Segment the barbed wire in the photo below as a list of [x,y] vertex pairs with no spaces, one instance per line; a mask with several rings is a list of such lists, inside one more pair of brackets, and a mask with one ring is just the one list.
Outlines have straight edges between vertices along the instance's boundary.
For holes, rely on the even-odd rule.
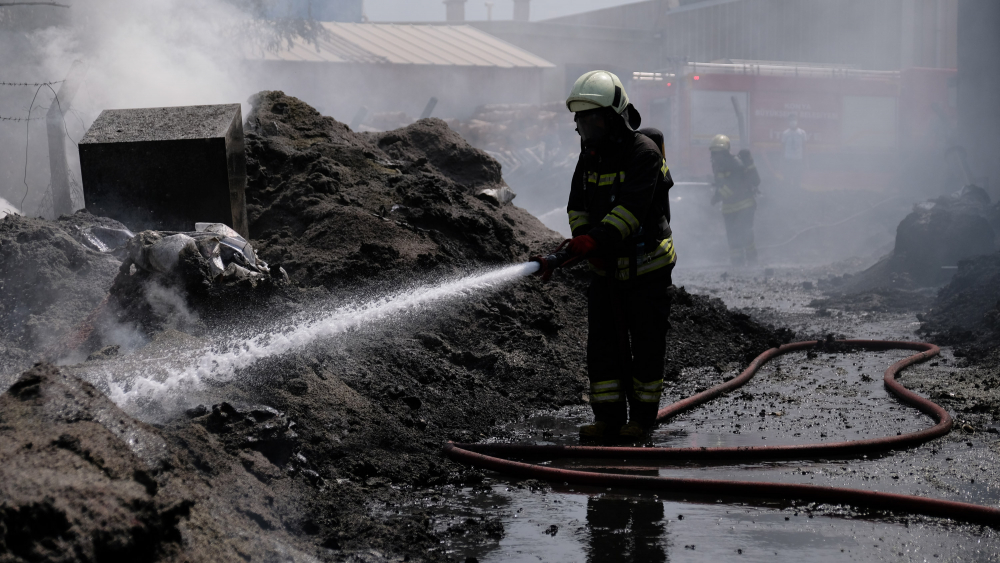
[[57,81],[41,82],[36,83],[20,82],[6,82],[0,81],[0,86],[26,86],[31,87],[48,86],[64,82],[64,80]]
[[39,117],[10,117],[0,116],[0,121],[15,122],[19,122],[34,121],[39,120],[45,118]]
[[43,1],[19,1],[15,2],[6,2],[0,3],[0,8],[4,7],[13,6],[20,6],[43,5],[65,8],[70,8],[70,5],[55,3],[57,2]]

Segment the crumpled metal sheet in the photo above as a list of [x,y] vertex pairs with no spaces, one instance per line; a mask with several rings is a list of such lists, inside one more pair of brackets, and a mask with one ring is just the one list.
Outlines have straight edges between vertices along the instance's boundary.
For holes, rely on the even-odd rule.
[[[176,269],[181,252],[188,248],[195,250],[209,262],[212,277],[217,281],[245,279],[272,275],[268,264],[258,258],[251,244],[234,230],[221,223],[197,223],[194,232],[169,232],[147,231],[130,237],[125,244],[112,248],[125,234],[119,233],[90,233],[87,239],[95,250],[110,252],[118,248],[124,248],[127,255],[137,267],[150,272],[169,273]],[[288,277],[283,269],[279,269],[280,275],[287,281]]]
[[505,185],[498,188],[489,188],[481,190],[477,193],[477,197],[499,206],[505,205],[511,202],[517,195],[507,186]]

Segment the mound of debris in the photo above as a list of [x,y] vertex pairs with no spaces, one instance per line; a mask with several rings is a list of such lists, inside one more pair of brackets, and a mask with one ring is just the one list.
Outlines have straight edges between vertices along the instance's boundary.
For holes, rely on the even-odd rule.
[[971,360],[981,359],[1000,345],[1000,252],[961,261],[951,282],[940,290],[932,307],[926,315],[918,316],[922,323],[920,331],[937,343],[957,346],[956,356],[968,356]]
[[391,279],[395,273],[452,272],[486,264],[499,264],[526,260],[529,247],[549,247],[559,240],[524,210],[510,205],[501,207],[487,197],[476,197],[484,190],[504,188],[499,164],[482,151],[473,148],[439,119],[425,119],[401,129],[384,133],[352,133],[347,126],[322,115],[302,101],[279,92],[263,92],[254,97],[247,128],[248,182],[247,195],[251,234],[260,256],[270,263],[283,266],[296,285],[335,288],[362,287],[377,279]]
[[9,215],[0,220],[0,341],[7,353],[0,356],[0,373],[8,374],[19,371],[30,365],[29,354],[59,357],[59,344],[105,300],[108,288],[118,271],[120,260],[83,242],[93,238],[92,229],[124,229],[123,225],[107,218],[98,218],[84,212],[55,221]]
[[948,282],[960,260],[992,253],[998,249],[997,233],[1000,233],[1000,204],[991,205],[988,193],[975,186],[968,186],[957,194],[945,196],[915,205],[911,213],[898,225],[894,250],[866,270],[857,274],[820,280],[820,287],[833,294],[851,294],[886,288],[908,290],[938,286]]
[[[579,152],[579,140],[572,117],[562,101],[540,105],[520,104],[494,104],[481,106],[469,119],[452,121],[448,123],[474,146],[484,150],[502,164],[505,179],[519,195],[518,204],[539,216],[566,205],[566,190],[554,188],[567,185],[575,168]],[[562,213],[556,213],[558,222],[566,219]]]
[[[93,386],[50,365],[40,363],[25,373],[0,397],[0,559],[7,561],[216,561],[241,562],[262,556],[267,560],[312,561],[321,549],[305,553],[295,548],[296,526],[306,518],[301,509],[304,500],[292,489],[266,486],[254,471],[264,459],[248,455],[230,458],[214,435],[199,424],[187,424],[183,429],[159,430],[130,417]],[[251,531],[266,528],[266,536]]]
[[159,494],[155,473],[163,468],[164,443],[154,430],[127,418],[114,404],[87,383],[62,375],[52,366],[38,365],[19,379],[0,399],[0,537],[0,553],[21,560],[155,560],[169,551],[177,551],[181,541],[178,518],[189,516],[191,501]]

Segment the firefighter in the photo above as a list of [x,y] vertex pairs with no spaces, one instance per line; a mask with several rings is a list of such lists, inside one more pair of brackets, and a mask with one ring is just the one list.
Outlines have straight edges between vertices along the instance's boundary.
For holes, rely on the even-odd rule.
[[642,438],[655,422],[662,390],[671,297],[671,274],[676,258],[666,213],[668,189],[674,184],[660,148],[652,139],[636,131],[641,120],[616,75],[606,71],[591,71],[578,78],[567,100],[581,138],[581,153],[572,180],[567,210],[573,237],[568,243],[566,256],[589,259],[593,275],[588,291],[588,326],[587,359],[591,404],[596,421],[580,428],[581,439],[595,439],[618,435],[631,439]]
[[749,150],[743,148],[736,157],[730,153],[730,139],[725,135],[714,136],[710,146],[711,161],[713,170],[715,191],[712,200],[712,204],[721,202],[730,253],[731,264],[736,267],[755,266],[757,262],[757,251],[755,245],[753,228],[756,205],[755,197],[759,192],[760,179]]

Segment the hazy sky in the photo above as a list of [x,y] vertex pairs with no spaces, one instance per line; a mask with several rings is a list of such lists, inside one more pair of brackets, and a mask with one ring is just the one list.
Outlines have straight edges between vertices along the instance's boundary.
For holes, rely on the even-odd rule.
[[[371,21],[442,21],[445,17],[445,7],[442,0],[364,0],[366,13]],[[531,0],[531,20],[535,21],[608,7],[637,2],[637,0]],[[470,20],[483,20],[487,19],[486,0],[469,0],[466,4],[466,18]],[[490,0],[493,4],[493,20],[509,20],[513,16],[513,0]]]

